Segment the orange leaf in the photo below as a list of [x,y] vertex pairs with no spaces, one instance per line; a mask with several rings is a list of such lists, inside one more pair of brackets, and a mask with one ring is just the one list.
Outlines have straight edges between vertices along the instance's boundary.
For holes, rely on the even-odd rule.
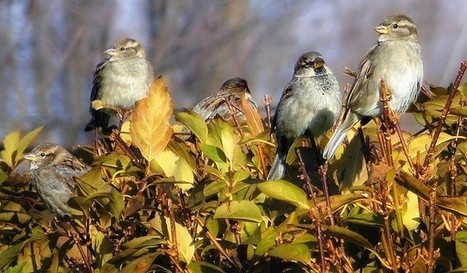
[[166,83],[162,76],[155,79],[149,89],[148,96],[137,103],[131,119],[130,133],[133,144],[138,147],[145,159],[149,162],[153,160],[167,145],[172,135],[173,131],[169,123],[169,119],[173,112],[173,107]]
[[264,131],[264,127],[262,121],[262,120],[257,110],[252,108],[250,104],[246,98],[244,94],[241,97],[241,104],[245,114],[247,124],[250,129],[252,134],[256,136],[260,133]]

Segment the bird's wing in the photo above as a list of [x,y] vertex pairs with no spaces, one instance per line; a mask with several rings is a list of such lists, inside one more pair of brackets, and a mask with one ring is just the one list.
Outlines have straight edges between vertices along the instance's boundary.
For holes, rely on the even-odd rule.
[[283,103],[286,101],[292,96],[293,92],[293,84],[295,80],[295,78],[293,78],[288,84],[285,88],[282,94],[278,104],[274,115],[271,121],[271,133],[273,133],[277,124],[277,117],[279,112],[281,108]]

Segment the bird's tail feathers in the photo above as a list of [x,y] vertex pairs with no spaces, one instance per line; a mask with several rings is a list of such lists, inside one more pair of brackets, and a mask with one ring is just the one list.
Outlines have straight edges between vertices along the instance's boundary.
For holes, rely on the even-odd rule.
[[338,147],[343,141],[346,136],[348,131],[359,121],[359,119],[356,115],[352,113],[348,113],[344,120],[343,121],[338,127],[333,134],[326,146],[323,152],[323,158],[326,159],[332,159],[334,156]]
[[281,179],[284,177],[285,173],[285,164],[287,153],[285,156],[277,154],[275,157],[274,161],[268,175],[267,180],[274,180]]

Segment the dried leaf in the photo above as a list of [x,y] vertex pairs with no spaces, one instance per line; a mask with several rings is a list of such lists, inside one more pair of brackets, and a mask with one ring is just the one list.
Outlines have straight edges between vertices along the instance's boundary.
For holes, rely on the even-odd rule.
[[137,104],[131,120],[130,133],[133,144],[138,147],[146,160],[151,161],[166,147],[172,135],[173,131],[169,123],[169,119],[173,112],[173,108],[166,84],[162,77],[158,77],[152,84],[149,91],[148,97],[136,103]]
[[244,112],[246,119],[247,124],[250,129],[252,134],[255,136],[259,134],[264,131],[264,128],[261,117],[256,109],[252,109],[251,105],[246,98],[247,97],[243,94],[241,97],[241,101],[242,109],[244,109]]

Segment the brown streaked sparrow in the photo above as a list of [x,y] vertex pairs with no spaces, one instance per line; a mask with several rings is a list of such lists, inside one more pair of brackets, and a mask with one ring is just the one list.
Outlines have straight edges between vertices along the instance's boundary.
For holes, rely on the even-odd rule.
[[302,136],[308,135],[312,138],[321,135],[333,126],[340,112],[342,96],[340,91],[339,84],[336,78],[329,67],[325,64],[324,60],[320,53],[316,52],[306,52],[297,61],[295,67],[293,77],[284,90],[272,121],[272,128],[277,140],[277,149],[275,158],[267,179],[268,180],[280,179],[284,177],[285,171],[285,165],[288,152],[295,139]]
[[223,83],[222,87],[217,93],[206,98],[199,102],[193,109],[193,111],[201,115],[205,120],[207,122],[218,116],[225,120],[233,119],[231,118],[234,117],[240,121],[245,121],[246,119],[241,103],[241,96],[244,95],[249,103],[251,108],[257,110],[258,108],[250,93],[246,80],[239,78],[232,78]]
[[[91,103],[90,111],[92,115],[92,120],[85,126],[85,131],[90,131],[98,127],[106,130],[109,122],[110,116],[115,115],[113,110],[122,111],[132,110],[135,106],[135,102],[145,97],[154,78],[152,66],[146,59],[145,52],[142,46],[134,39],[125,38],[120,40],[114,44],[109,49],[104,52],[106,56],[97,66],[93,75],[93,85],[90,99]],[[100,99],[103,108],[98,110],[94,109],[93,102]]]
[[71,217],[70,208],[67,203],[71,197],[76,184],[74,177],[81,177],[91,169],[62,147],[56,144],[45,143],[37,146],[29,153],[23,157],[30,161],[29,173],[32,184],[35,189],[48,208],[62,218],[66,216]]
[[385,18],[375,29],[379,33],[378,42],[367,54],[359,66],[357,75],[345,104],[346,108],[343,118],[336,129],[323,152],[323,156],[326,160],[334,157],[336,150],[345,137],[348,131],[360,120],[363,126],[374,117],[382,114],[382,104],[380,100],[380,80],[385,80],[391,99],[389,103],[391,109],[399,114],[404,113],[418,95],[422,83],[423,73],[423,68],[416,26],[410,18],[404,15],[393,15]]

